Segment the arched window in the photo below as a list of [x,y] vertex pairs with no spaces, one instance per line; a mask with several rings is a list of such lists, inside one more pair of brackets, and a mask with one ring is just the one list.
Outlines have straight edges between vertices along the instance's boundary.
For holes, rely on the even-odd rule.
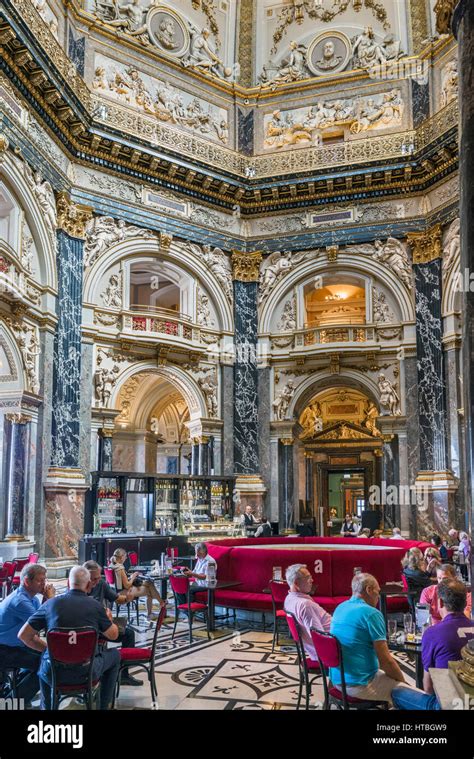
[[306,326],[328,326],[342,324],[364,324],[366,320],[366,299],[364,283],[355,280],[338,276],[336,279],[325,279],[321,282],[306,285],[304,289],[305,313],[305,320]]
[[150,262],[137,262],[130,265],[130,309],[139,311],[148,310],[164,310],[178,313],[182,310],[181,305],[181,291],[179,286],[171,277],[169,272],[162,269],[158,263]]
[[0,181],[0,239],[7,243],[12,249],[18,252],[20,235],[20,209],[3,183]]

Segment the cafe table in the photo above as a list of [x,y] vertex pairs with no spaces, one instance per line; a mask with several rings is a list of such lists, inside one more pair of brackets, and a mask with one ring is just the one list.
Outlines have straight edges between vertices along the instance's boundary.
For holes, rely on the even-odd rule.
[[416,686],[421,689],[423,689],[423,667],[421,655],[422,649],[421,641],[412,643],[407,641],[403,642],[398,642],[388,639],[388,646],[390,651],[409,653],[415,656],[415,672]]
[[387,622],[387,597],[392,596],[404,596],[408,599],[411,597],[416,597],[417,593],[413,591],[410,591],[404,588],[402,583],[393,582],[382,585],[380,589],[380,597],[379,606],[386,622]]
[[216,581],[206,582],[200,581],[200,586],[204,593],[207,589],[208,599],[209,631],[215,631],[215,591],[225,588],[236,587],[242,583],[238,581],[224,580],[214,580]]

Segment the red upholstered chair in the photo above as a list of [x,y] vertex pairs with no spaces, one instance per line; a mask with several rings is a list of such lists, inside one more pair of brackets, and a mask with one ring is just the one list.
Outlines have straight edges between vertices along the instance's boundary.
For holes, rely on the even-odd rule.
[[[300,677],[300,681],[297,705],[297,710],[300,708],[303,686],[305,687],[305,709],[309,710],[309,702],[311,694],[312,685],[317,676],[322,672],[318,661],[313,660],[306,656],[301,636],[299,625],[294,615],[290,613],[286,613],[287,623],[292,637],[296,645],[298,660]],[[310,682],[310,674],[317,675]]]
[[[77,696],[84,698],[87,709],[91,710],[94,698],[100,686],[100,680],[93,681],[92,674],[94,659],[97,643],[97,631],[90,628],[80,628],[68,629],[58,628],[47,632],[47,644],[51,663],[52,679],[52,710],[57,710],[61,701],[66,697]],[[84,668],[84,679],[77,683],[58,682],[67,678],[67,671],[72,665]],[[71,633],[75,633],[75,642],[72,643]],[[62,671],[66,677],[62,678],[59,677]]]
[[271,580],[269,586],[272,598],[273,610],[273,621],[274,629],[272,643],[272,651],[274,653],[275,645],[279,645],[279,621],[283,618],[286,622],[286,614],[283,607],[284,602],[289,591],[289,587],[287,583],[282,581]]
[[[188,612],[189,632],[189,640],[192,644],[192,624],[194,615],[198,612],[202,612],[206,620],[208,637],[210,640],[208,607],[206,603],[190,602],[189,588],[190,584],[193,580],[187,577],[179,577],[171,575],[170,582],[173,593],[175,605],[175,621],[172,636],[174,638],[180,611]],[[185,595],[187,600],[186,603],[178,603],[178,595]]]
[[13,561],[9,562],[8,561],[3,564],[0,570],[0,587],[2,598],[3,598],[11,592],[13,578],[16,570],[17,562]]
[[[313,642],[321,667],[325,700],[323,709],[329,710],[333,704],[339,709],[348,710],[352,708],[357,710],[378,709],[388,710],[389,703],[385,701],[370,701],[356,698],[347,694],[341,645],[335,635],[318,631],[312,628],[310,631]],[[329,681],[329,667],[336,667],[340,669],[341,677],[341,685],[337,687],[332,685]]]
[[31,552],[28,557],[28,562],[31,563],[38,563],[39,557],[39,553]]
[[13,590],[20,586],[20,575],[22,568],[29,563],[29,559],[27,557],[26,559],[16,560],[15,574],[12,579],[11,584],[11,589]]
[[151,693],[151,700],[155,703],[158,695],[155,680],[155,674],[154,670],[156,649],[159,632],[163,624],[166,614],[166,606],[162,606],[156,624],[151,647],[141,648],[121,648],[119,651],[121,660],[119,676],[117,680],[117,686],[112,706],[113,709],[115,705],[115,698],[119,696],[120,688],[120,675],[122,670],[131,666],[143,669],[147,672]]
[[132,551],[128,553],[128,556],[130,563],[131,566],[134,567],[138,565],[138,553]]

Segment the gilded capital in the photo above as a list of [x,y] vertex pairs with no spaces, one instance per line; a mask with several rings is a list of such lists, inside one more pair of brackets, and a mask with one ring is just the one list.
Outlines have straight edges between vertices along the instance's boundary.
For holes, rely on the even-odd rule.
[[242,252],[234,250],[232,254],[232,263],[233,279],[238,281],[247,282],[259,282],[260,266],[262,259],[262,254],[260,251],[248,252]]
[[438,258],[442,258],[442,234],[441,225],[437,225],[426,232],[418,233],[410,233],[407,237],[409,243],[412,249],[413,259],[413,264],[421,264],[430,262]]
[[5,418],[13,424],[24,425],[32,421],[32,417],[28,415],[20,413],[5,413]]
[[66,192],[62,192],[58,194],[57,203],[57,227],[65,232],[72,237],[81,239],[85,239],[85,229],[86,225],[92,218],[93,208],[74,203]]
[[115,430],[110,428],[100,428],[99,431],[99,436],[102,438],[111,438],[114,436]]
[[292,438],[281,438],[280,441],[284,446],[289,446],[293,445],[294,441],[294,439]]

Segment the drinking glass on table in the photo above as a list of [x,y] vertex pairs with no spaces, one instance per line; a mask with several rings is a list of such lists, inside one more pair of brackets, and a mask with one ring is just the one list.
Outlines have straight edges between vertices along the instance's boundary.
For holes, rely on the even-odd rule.
[[404,615],[404,628],[406,635],[407,642],[414,642],[415,636],[415,627],[414,622],[411,615]]
[[388,621],[388,630],[389,640],[393,641],[396,639],[397,631],[397,621],[392,619],[391,619],[389,620]]

